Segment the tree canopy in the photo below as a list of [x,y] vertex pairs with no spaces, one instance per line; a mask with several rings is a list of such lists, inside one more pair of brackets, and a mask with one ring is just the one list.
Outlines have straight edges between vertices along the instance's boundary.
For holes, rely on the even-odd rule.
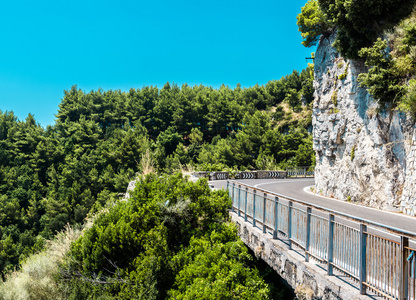
[[[313,154],[310,144],[310,135],[307,130],[311,125],[309,104],[313,94],[311,66],[301,72],[296,71],[278,80],[269,81],[265,86],[257,85],[251,88],[230,88],[224,85],[217,89],[200,85],[192,87],[185,84],[181,87],[167,83],[160,89],[151,86],[126,92],[97,90],[86,93],[74,86],[66,92],[60,104],[55,125],[42,128],[31,114],[22,122],[11,112],[0,112],[0,273],[12,269],[32,253],[41,249],[46,240],[51,238],[67,224],[81,224],[87,215],[98,211],[125,192],[128,183],[138,173],[152,168],[159,174],[172,173],[176,170],[187,167],[198,170],[237,169],[255,169],[268,160],[267,166],[277,168],[300,163],[300,157],[307,157],[302,163],[311,163]],[[302,143],[309,146],[301,155],[299,148]],[[295,96],[288,101],[287,96],[288,92]],[[293,119],[292,113],[300,117]]]
[[337,33],[334,45],[339,52],[344,56],[348,58],[358,58],[358,51],[364,47],[370,47],[386,29],[390,29],[402,20],[410,15],[416,2],[415,0],[362,0],[358,1],[342,0],[311,0],[306,3],[298,17],[298,24],[300,33],[304,39],[303,44],[308,47],[315,44],[319,36],[326,33],[329,28],[333,28]]

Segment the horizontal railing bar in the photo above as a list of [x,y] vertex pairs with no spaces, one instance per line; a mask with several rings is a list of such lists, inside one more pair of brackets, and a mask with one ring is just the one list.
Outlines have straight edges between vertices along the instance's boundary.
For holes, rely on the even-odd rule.
[[308,255],[316,260],[317,260],[321,263],[325,263],[328,261],[323,258],[321,258],[316,255],[310,251],[305,251],[305,254],[309,254]]
[[380,290],[369,283],[365,282],[363,282],[363,285],[367,286],[369,288],[380,295],[389,299],[393,299],[391,300],[397,299],[397,297],[390,295]]
[[251,189],[260,191],[264,193],[268,193],[270,194],[289,201],[311,207],[317,210],[333,214],[339,216],[365,224],[382,228],[394,233],[407,236],[407,237],[416,238],[416,234],[411,232],[393,227],[376,222],[361,218],[353,216],[337,211],[313,204],[300,200],[282,195],[274,192],[259,188],[248,185],[237,181],[232,181],[228,180],[228,183],[236,183],[241,186],[247,187]]
[[291,239],[287,239],[289,240],[293,243],[294,243],[304,251],[305,249],[306,248],[297,241],[292,238],[289,238]]
[[357,275],[355,275],[349,271],[348,271],[341,267],[337,265],[332,262],[333,263],[331,263],[334,268],[340,271],[346,275],[347,275],[358,281],[359,281],[359,276]]
[[416,249],[414,249],[410,247],[404,247],[404,249],[412,251],[416,251]]
[[355,232],[359,233],[359,229],[346,225],[342,223],[336,222],[334,222],[334,226],[335,225],[346,228],[346,229],[351,230]]
[[[247,213],[247,217],[251,219],[255,219],[256,220],[256,224],[259,223],[257,224],[265,225],[267,229],[274,230],[274,228],[269,225],[265,222],[264,223],[261,219],[255,218],[255,217],[248,214]],[[244,213],[244,211],[242,210],[238,210],[237,208],[237,211],[240,211]]]
[[316,218],[318,218],[322,220],[328,221],[328,218],[323,216],[321,216],[314,214],[311,213],[311,217],[312,216]]
[[295,210],[306,213],[306,210],[305,210],[301,208],[296,207],[292,207],[293,210]]
[[386,241],[399,245],[400,245],[400,242],[389,239],[373,233],[371,233],[367,231],[367,232],[364,233],[366,234],[373,237],[379,238]]

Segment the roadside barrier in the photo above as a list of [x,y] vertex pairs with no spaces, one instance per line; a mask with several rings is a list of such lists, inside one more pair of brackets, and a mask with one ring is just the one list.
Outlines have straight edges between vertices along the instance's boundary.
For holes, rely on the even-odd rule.
[[416,237],[414,233],[401,230],[314,205],[257,188],[239,182],[227,181],[227,188],[229,195],[232,200],[232,210],[252,226],[262,229],[264,233],[270,233],[272,239],[280,239],[288,244],[290,250],[294,245],[303,252],[306,262],[312,259],[326,266],[327,275],[334,275],[334,270],[353,279],[359,285],[360,293],[365,295],[368,289],[385,299],[416,300]]

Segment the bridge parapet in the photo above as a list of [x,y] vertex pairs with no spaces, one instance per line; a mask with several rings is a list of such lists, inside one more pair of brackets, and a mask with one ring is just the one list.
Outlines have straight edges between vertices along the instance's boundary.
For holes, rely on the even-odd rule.
[[[338,293],[337,299],[360,299],[367,294],[372,294],[385,299],[409,299],[416,300],[416,234],[408,232],[331,210],[315,205],[311,205],[298,200],[275,194],[237,182],[228,181],[227,190],[233,202],[233,220],[239,225],[240,237],[256,252],[263,253],[262,258],[267,262],[295,288],[306,284],[308,276],[312,273],[323,280],[321,275],[312,269],[307,269],[306,273],[295,273],[295,269],[301,269],[314,264],[325,270],[327,281],[332,283],[338,276],[347,277],[356,285],[354,296],[349,289],[343,297]],[[303,257],[301,265],[296,265],[292,259],[283,262],[270,257],[282,257],[293,249]],[[322,283],[323,290],[309,286],[316,297],[323,297],[326,285]],[[271,246],[280,243],[286,244],[286,248]],[[251,236],[248,232],[256,232],[256,238]],[[269,249],[267,253],[261,249]],[[261,232],[262,240],[258,237]],[[330,290],[335,291],[331,286]]]

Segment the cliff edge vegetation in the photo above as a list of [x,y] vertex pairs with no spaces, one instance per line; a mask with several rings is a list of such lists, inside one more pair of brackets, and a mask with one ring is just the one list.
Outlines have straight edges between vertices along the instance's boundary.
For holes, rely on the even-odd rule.
[[342,56],[347,59],[363,59],[369,71],[361,74],[358,79],[380,105],[379,109],[394,108],[404,109],[414,115],[416,114],[415,84],[414,78],[416,74],[416,22],[414,10],[416,1],[412,0],[389,1],[373,0],[354,1],[310,0],[302,9],[302,13],[298,15],[298,22],[299,30],[304,39],[303,44],[308,47],[315,44],[321,38],[328,38],[331,33],[337,33],[333,45]]

